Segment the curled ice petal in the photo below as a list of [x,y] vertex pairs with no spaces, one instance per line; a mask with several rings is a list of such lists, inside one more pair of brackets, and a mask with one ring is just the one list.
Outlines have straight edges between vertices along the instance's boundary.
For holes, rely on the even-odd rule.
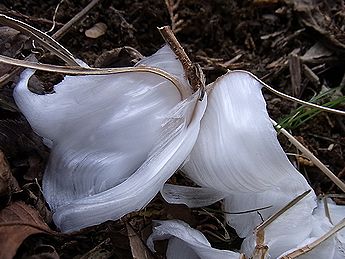
[[[226,73],[227,74],[219,78],[212,84],[207,109],[201,123],[201,128],[197,142],[192,151],[188,162],[184,165],[183,170],[190,178],[201,186],[209,187],[229,193],[236,192],[263,192],[277,185],[283,177],[293,177],[299,173],[290,163],[279,143],[276,134],[266,110],[266,104],[261,92],[262,86],[259,81],[247,73],[240,71]],[[296,185],[308,185],[304,179],[300,178]]]
[[145,206],[159,191],[172,174],[178,169],[190,152],[196,140],[200,125],[200,121],[206,108],[207,98],[202,101],[198,101],[199,92],[196,92],[193,96],[178,104],[168,115],[161,132],[160,137],[152,151],[148,157],[144,162],[133,174],[120,184],[102,192],[86,197],[72,201],[68,204],[57,208],[53,216],[55,222],[63,231],[68,232],[103,222],[109,219],[117,219],[130,212],[139,210]]
[[[33,71],[28,69],[21,75],[21,79],[13,93],[17,104],[35,131],[44,138],[52,141],[52,150],[43,181],[43,189],[44,195],[54,214],[55,223],[64,231],[74,230],[110,219],[116,219],[127,213],[141,208],[153,198],[165,181],[183,161],[191,149],[198,133],[200,120],[206,105],[206,99],[202,102],[197,102],[197,94],[181,103],[181,92],[169,81],[155,74],[142,72],[95,76],[66,76],[64,80],[55,87],[55,92],[47,95],[37,95],[27,90],[27,83]],[[191,92],[189,84],[186,80],[182,66],[169,47],[165,46],[154,55],[138,64],[161,68],[168,72],[172,72],[185,88],[184,92]],[[152,173],[143,184],[148,191],[140,190],[140,182],[136,181],[138,175],[147,173],[150,169]],[[136,201],[129,201],[124,194],[132,198],[138,194],[142,196]],[[160,184],[151,189],[149,179],[153,181],[152,184]],[[107,202],[107,198],[112,200],[112,208]],[[97,204],[97,209],[92,210],[93,202]],[[116,195],[120,192],[121,199],[116,200]],[[168,161],[167,157],[176,159]],[[186,133],[190,139],[185,139]],[[155,170],[151,169],[156,164]]]
[[[294,198],[301,193],[311,188],[303,177],[292,165],[278,142],[276,132],[271,122],[266,109],[266,104],[261,92],[262,84],[250,74],[243,71],[230,72],[218,79],[210,86],[208,106],[201,123],[201,127],[198,139],[192,151],[188,160],[182,169],[187,176],[201,186],[215,189],[226,194],[224,205],[226,211],[231,212],[247,211],[269,206],[271,207],[262,211],[236,215],[226,215],[227,221],[231,226],[235,228],[240,237],[245,237],[250,235],[255,227]],[[316,207],[315,202],[310,198],[308,207]]]
[[[308,237],[304,240],[291,249],[285,252],[276,258],[290,258],[291,254],[296,254],[304,252],[298,256],[298,258],[309,259],[319,259],[328,258],[332,259],[339,258],[344,258],[344,243],[339,232],[332,235],[327,238],[320,243],[316,241],[323,236],[333,228],[333,226],[325,214],[319,213],[321,206],[316,208],[313,215],[309,216],[312,222],[312,231]],[[314,244],[312,243],[317,242]]]
[[[253,233],[253,229],[257,226],[263,222],[261,221],[268,218],[296,197],[298,193],[300,193],[311,188],[307,185],[302,187],[296,183],[305,181],[301,174],[297,174],[293,177],[286,177],[282,178],[280,183],[264,192],[242,193],[233,193],[224,199],[224,210],[229,212],[250,211],[257,209],[264,208],[263,210],[240,214],[236,214],[226,215],[227,223],[234,228],[239,236],[243,238]],[[313,209],[316,205],[315,200],[309,199],[306,205],[309,203]],[[310,213],[313,211],[308,207],[304,209]]]
[[[311,236],[314,226],[314,222],[312,217],[312,213],[315,206],[315,200],[314,193],[312,192],[295,205],[282,214],[264,229],[265,237],[265,243],[268,247],[268,253],[272,258],[276,258],[284,252],[298,245]],[[256,243],[256,234],[252,233],[243,242],[241,250],[247,255],[251,255],[254,250]]]
[[167,259],[193,258],[198,259],[198,258],[203,259],[238,259],[242,256],[238,253],[226,250],[221,250],[212,248],[210,244],[206,238],[202,233],[197,230],[192,228],[184,222],[179,220],[167,220],[165,221],[155,221],[156,225],[153,229],[153,232],[148,239],[147,242],[148,247],[153,251],[155,251],[153,242],[157,240],[169,239],[168,247],[166,253]]
[[175,204],[184,204],[191,208],[201,207],[210,205],[224,198],[224,192],[219,192],[211,188],[201,187],[197,187],[181,186],[169,184],[165,184],[161,192],[162,196],[168,203]]
[[[314,215],[316,215],[320,217],[327,217],[327,215],[326,211],[328,210],[328,211],[330,218],[331,223],[334,225],[338,224],[340,221],[344,219],[345,215],[345,205],[337,205],[332,199],[328,198],[324,199],[326,200],[318,200],[318,205],[314,212]],[[327,207],[325,207],[325,202],[327,203]]]

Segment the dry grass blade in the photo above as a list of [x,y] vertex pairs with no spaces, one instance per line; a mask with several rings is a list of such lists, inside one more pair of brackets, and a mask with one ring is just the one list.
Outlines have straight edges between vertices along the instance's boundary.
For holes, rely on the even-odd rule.
[[4,24],[17,30],[31,37],[52,53],[54,54],[63,60],[69,65],[74,66],[79,66],[79,65],[71,53],[51,37],[35,28],[25,23],[2,14],[0,14],[0,23]]
[[187,97],[187,93],[176,78],[170,74],[165,71],[158,68],[149,67],[145,66],[132,67],[110,68],[88,68],[72,66],[73,67],[43,64],[39,63],[22,60],[15,59],[0,55],[0,62],[21,67],[29,68],[44,71],[50,72],[59,73],[70,75],[105,75],[122,73],[139,72],[144,72],[154,74],[163,77],[169,81],[177,88],[181,95],[182,100]]
[[[68,22],[64,25],[56,32],[52,35],[53,39],[57,40],[63,37],[73,25],[79,21],[97,4],[102,0],[93,0],[84,8],[78,13]],[[11,73],[3,75],[0,79],[0,88],[4,87],[13,77],[13,76],[22,71],[22,67],[16,67],[18,68],[14,69]],[[29,58],[25,59],[28,60],[28,59]]]
[[330,170],[311,152],[305,147],[294,137],[287,131],[279,126],[275,121],[271,120],[274,125],[277,129],[279,133],[280,132],[287,137],[290,142],[299,150],[303,153],[304,157],[305,156],[312,161],[314,165],[315,165],[328,177],[344,192],[345,192],[345,183],[343,182]]
[[19,201],[11,204],[0,211],[0,258],[13,258],[15,255],[18,248],[25,239],[29,236],[34,234],[43,233],[53,234],[54,232],[50,230],[37,211],[23,202]]
[[55,28],[56,24],[56,17],[59,9],[61,5],[64,1],[65,0],[60,0],[60,1],[57,5],[55,9],[52,21],[53,23],[51,27],[46,33],[52,32]]
[[260,82],[265,88],[276,95],[288,100],[301,104],[301,105],[309,107],[318,109],[319,110],[340,115],[345,116],[345,111],[343,111],[326,107],[321,106],[313,103],[307,102],[291,96],[283,93],[273,88],[264,82],[256,76],[250,72],[249,71],[241,70],[233,70],[236,71],[240,71],[246,73],[250,75]]
[[329,231],[325,234],[316,240],[309,244],[290,253],[280,258],[283,259],[291,259],[296,258],[300,256],[309,252],[325,241],[331,237],[339,231],[345,227],[345,218],[336,225]]
[[262,231],[279,217],[284,214],[284,213],[295,205],[301,200],[308,195],[311,191],[312,190],[308,190],[299,195],[291,201],[285,206],[277,212],[271,216],[257,227],[256,230],[257,232]]
[[78,13],[68,22],[55,33],[53,33],[55,34],[51,37],[55,39],[60,39],[72,26],[83,18],[94,6],[98,4],[101,0],[93,0],[84,8]]
[[295,198],[285,206],[277,212],[276,213],[272,215],[257,227],[255,231],[256,235],[256,244],[254,252],[254,256],[253,259],[262,259],[266,258],[266,254],[268,250],[268,246],[266,245],[265,244],[265,228],[268,226],[287,211],[295,205],[301,200],[308,195],[311,191],[312,190],[308,190],[306,191]]

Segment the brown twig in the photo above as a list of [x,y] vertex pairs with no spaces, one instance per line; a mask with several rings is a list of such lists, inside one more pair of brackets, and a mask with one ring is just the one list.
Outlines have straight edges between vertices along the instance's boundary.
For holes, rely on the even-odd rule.
[[275,213],[262,223],[256,228],[257,232],[262,231],[279,217],[305,197],[312,191],[310,190],[308,190],[299,195],[290,202],[285,206],[277,212]]
[[344,193],[345,191],[345,183],[343,182],[330,170],[310,151],[305,147],[294,137],[287,131],[279,126],[275,121],[271,120],[272,122],[279,132],[283,133],[293,145],[299,149],[303,154],[304,155],[310,159],[313,163],[315,165],[328,177],[332,180],[334,184],[336,184]]
[[193,64],[185,52],[183,48],[180,44],[171,30],[169,26],[166,26],[158,28],[163,38],[171,48],[177,57],[180,61],[183,67],[187,77],[191,85],[193,90],[196,91],[200,88],[203,92],[204,86],[204,80],[202,70],[197,67]]

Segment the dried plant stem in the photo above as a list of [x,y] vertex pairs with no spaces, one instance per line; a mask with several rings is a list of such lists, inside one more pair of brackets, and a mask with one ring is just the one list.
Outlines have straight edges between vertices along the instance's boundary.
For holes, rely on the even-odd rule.
[[279,126],[275,121],[271,120],[273,124],[277,127],[277,130],[287,137],[290,142],[302,152],[302,154],[312,161],[314,165],[315,165],[328,177],[344,192],[345,192],[345,183],[343,182],[330,170],[311,152],[305,147],[294,137],[287,131]]
[[[52,39],[58,40],[64,36],[73,25],[81,20],[83,16],[84,16],[97,4],[102,0],[93,0],[82,10],[77,14],[68,22],[64,25],[56,32],[52,35]],[[8,83],[15,74],[19,73],[24,69],[20,67],[17,67],[9,73],[4,75],[0,78],[0,88],[1,88]],[[30,59],[31,54],[30,56],[26,58],[26,60]],[[75,65],[79,66],[79,64],[77,63],[73,65]]]
[[144,72],[154,74],[162,77],[166,79],[172,83],[176,87],[180,93],[181,99],[185,99],[189,95],[184,88],[176,78],[165,71],[158,68],[151,67],[145,66],[132,67],[110,68],[88,68],[73,66],[75,67],[62,66],[43,64],[22,60],[15,59],[0,55],[0,62],[11,65],[22,67],[35,69],[43,71],[66,74],[71,75],[103,75],[123,73],[138,72]]
[[64,0],[60,0],[60,1],[57,5],[54,12],[52,21],[53,23],[51,27],[46,33],[52,32],[55,28],[56,24],[56,17],[61,4],[65,1]]
[[265,228],[268,226],[284,213],[295,205],[301,200],[308,195],[311,191],[312,190],[308,190],[303,193],[299,195],[277,212],[271,216],[258,226],[257,226],[255,230],[256,236],[256,244],[254,252],[254,256],[253,259],[262,259],[266,258],[266,254],[268,250],[268,246],[265,243]]
[[14,68],[16,69],[10,70],[12,71],[0,77],[0,89],[2,89],[9,81],[10,83],[11,78],[17,74],[17,73],[21,72],[23,68],[19,67]]
[[53,33],[55,34],[51,37],[58,40],[59,39],[63,37],[74,24],[78,22],[94,7],[102,0],[92,0],[89,4],[78,13],[68,22],[55,33]]
[[290,253],[280,258],[283,259],[290,259],[297,258],[297,257],[309,252],[325,241],[331,237],[339,231],[345,227],[345,218],[342,220],[329,231],[325,234],[316,240],[309,244]]
[[300,104],[308,107],[317,109],[323,111],[331,113],[333,113],[344,116],[345,115],[345,111],[338,110],[322,106],[312,103],[304,101],[299,99],[283,93],[273,88],[256,76],[255,75],[248,71],[242,70],[231,70],[234,71],[234,72],[237,71],[243,72],[248,74],[260,82],[266,89],[275,94],[283,98]]
[[191,61],[169,27],[170,26],[166,26],[158,28],[163,38],[171,48],[181,63],[192,87],[194,91],[200,89],[203,91],[204,88],[203,75],[201,71],[197,69],[197,68]]
[[167,7],[168,12],[170,17],[171,23],[171,28],[174,33],[175,33],[179,32],[182,28],[183,19],[182,21],[181,19],[180,21],[179,16],[176,12],[176,15],[175,12],[178,8],[181,1],[182,0],[177,0],[176,2],[173,0],[165,0],[165,3]]
[[48,50],[56,55],[63,60],[69,65],[74,66],[78,66],[78,64],[71,53],[51,37],[37,29],[25,23],[15,19],[9,17],[5,15],[0,14],[0,23],[7,25],[26,34],[31,37],[38,42]]
[[295,205],[301,200],[308,195],[311,191],[312,190],[308,190],[299,195],[291,201],[281,209],[277,212],[272,215],[257,227],[256,230],[258,232],[262,231],[279,217],[284,214],[284,213]]

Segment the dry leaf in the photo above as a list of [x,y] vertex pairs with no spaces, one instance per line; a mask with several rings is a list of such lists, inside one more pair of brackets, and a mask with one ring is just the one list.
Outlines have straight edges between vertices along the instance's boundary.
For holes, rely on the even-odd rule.
[[39,215],[37,211],[32,208],[24,203],[19,201],[12,204],[0,211],[0,258],[5,259],[10,259],[15,255],[18,248],[25,239],[29,236],[33,234],[44,233],[54,233],[49,228],[43,221]]
[[17,182],[14,177],[13,177],[8,164],[6,160],[5,156],[1,150],[0,152],[0,196],[8,195],[9,194],[13,191],[19,190],[19,187]]
[[85,35],[89,38],[93,38],[94,39],[99,37],[105,34],[105,33],[107,29],[107,25],[105,23],[99,22],[101,23],[96,23],[94,26],[89,29],[85,31]]
[[[19,54],[23,46],[23,45],[28,38],[28,37],[22,34],[18,31],[6,26],[2,26],[1,28],[0,26],[0,54],[5,55],[10,57],[14,57]],[[11,66],[1,63],[0,64],[0,76],[1,76],[7,73],[11,68]]]

